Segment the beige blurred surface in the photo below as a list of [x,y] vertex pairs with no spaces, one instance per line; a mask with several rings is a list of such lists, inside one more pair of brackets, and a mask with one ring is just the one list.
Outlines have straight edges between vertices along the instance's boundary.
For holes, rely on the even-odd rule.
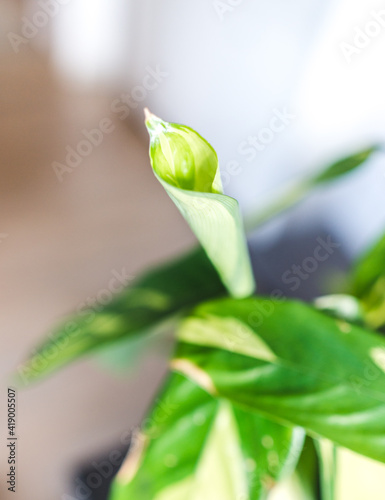
[[3,478],[6,471],[5,432],[6,377],[20,362],[28,351],[54,323],[88,297],[93,297],[108,284],[112,270],[126,269],[128,274],[137,275],[141,270],[190,246],[194,237],[152,175],[145,145],[127,125],[116,120],[115,129],[74,171],[63,176],[63,181],[59,182],[52,168],[52,161],[64,162],[66,145],[77,146],[83,128],[89,130],[97,126],[101,118],[109,116],[107,99],[66,95],[56,86],[44,62],[25,51],[20,55],[1,54],[0,85],[0,149],[1,153],[0,214],[0,234],[4,235],[0,242],[1,366],[2,385],[1,394],[1,498],[52,500],[70,492],[68,481],[74,466],[117,442],[123,431],[138,423],[164,371],[164,360],[153,355],[145,359],[130,377],[120,378],[105,371],[92,361],[82,361],[48,380],[18,394],[18,485],[16,495],[5,491]]

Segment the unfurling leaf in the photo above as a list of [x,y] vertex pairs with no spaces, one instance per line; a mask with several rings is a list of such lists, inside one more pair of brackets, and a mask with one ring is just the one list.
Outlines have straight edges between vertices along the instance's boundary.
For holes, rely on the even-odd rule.
[[165,122],[146,110],[146,124],[150,137],[150,155],[151,163],[156,174],[163,180],[171,185],[181,189],[209,193],[222,193],[221,181],[219,174],[217,153],[208,142],[190,127]]
[[198,133],[186,126],[164,122],[146,110],[146,123],[150,136],[150,158],[154,173],[191,227],[219,274],[226,287],[233,296],[242,297],[251,295],[255,287],[248,251],[238,204],[236,200],[222,193],[217,156],[213,148]]

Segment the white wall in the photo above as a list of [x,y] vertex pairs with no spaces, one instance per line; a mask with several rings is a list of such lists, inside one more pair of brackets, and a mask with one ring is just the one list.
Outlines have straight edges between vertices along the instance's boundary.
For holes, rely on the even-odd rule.
[[127,0],[59,0],[64,2],[58,14],[52,18],[52,34],[51,43],[52,59],[58,73],[66,83],[76,84],[84,87],[97,85],[113,88],[121,84],[125,80],[125,75],[133,66],[132,56],[134,52],[131,22],[131,2]]
[[[303,140],[304,147],[299,170],[305,171],[305,165],[319,164],[343,151],[348,152],[368,143],[385,143],[385,100],[384,96],[385,74],[383,63],[385,55],[385,4],[377,0],[340,0],[336,5],[336,10],[319,40],[297,92],[296,105],[301,111],[301,128],[297,143]],[[321,206],[325,219],[340,235],[348,251],[354,254],[358,252],[380,232],[385,230],[385,165],[384,154],[378,154],[369,165],[319,198],[319,202],[314,204],[314,210],[319,211]],[[357,39],[357,33],[366,29],[374,29],[368,23],[374,20],[372,12],[382,12],[383,24],[377,23],[379,30],[378,35],[365,41],[361,33]],[[346,58],[341,43],[353,45],[355,41],[363,46],[350,58]]]
[[[54,20],[53,48],[56,65],[62,73],[80,82],[108,84],[111,89],[131,88],[142,82],[147,66],[158,67],[170,75],[143,102],[165,119],[191,125],[209,139],[218,151],[222,170],[227,172],[230,162],[237,162],[239,174],[232,175],[226,191],[239,198],[244,212],[256,209],[269,199],[274,188],[287,180],[295,180],[339,156],[383,137],[385,72],[382,64],[385,48],[385,29],[348,63],[340,46],[341,42],[353,43],[356,26],[364,28],[371,17],[371,10],[381,11],[381,2],[373,0],[313,0],[269,0],[222,0],[234,6],[220,14],[214,0],[143,0],[139,2],[119,0],[72,0]],[[323,195],[313,198],[306,206],[303,223],[308,223],[314,215],[324,220],[340,234],[350,253],[356,253],[385,226],[383,157],[378,156],[372,167]],[[295,117],[259,151],[248,151],[246,141],[268,126],[275,114],[285,109]]]

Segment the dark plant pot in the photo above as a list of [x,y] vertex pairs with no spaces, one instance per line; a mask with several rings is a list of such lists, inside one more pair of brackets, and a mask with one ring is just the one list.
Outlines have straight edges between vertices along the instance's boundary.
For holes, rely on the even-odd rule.
[[111,447],[110,451],[100,456],[95,457],[82,465],[76,469],[72,482],[72,489],[71,496],[68,496],[66,500],[107,500],[109,489],[112,481],[119,469],[127,453],[129,446],[122,447],[121,444],[115,447]]

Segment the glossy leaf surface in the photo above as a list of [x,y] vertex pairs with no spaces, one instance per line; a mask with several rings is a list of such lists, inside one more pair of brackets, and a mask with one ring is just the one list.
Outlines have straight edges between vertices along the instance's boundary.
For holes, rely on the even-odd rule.
[[239,404],[250,410],[257,410],[278,421],[304,427],[311,435],[325,437],[336,443],[379,461],[385,462],[385,339],[381,336],[341,320],[330,318],[302,303],[289,301],[277,302],[260,298],[250,298],[241,300],[225,299],[199,306],[192,316],[184,321],[179,332],[181,343],[173,363],[174,369],[185,374],[212,393],[228,399],[235,404]]
[[154,500],[210,500],[217,497],[223,500],[232,500],[236,499],[255,500],[263,499],[283,473],[289,474],[295,467],[302,448],[304,434],[302,429],[292,429],[267,420],[263,417],[232,406],[228,401],[213,398],[187,378],[174,373],[151,413],[145,420],[142,432],[136,439],[136,445],[129,454],[114,482],[110,500],[140,500],[146,498]]

